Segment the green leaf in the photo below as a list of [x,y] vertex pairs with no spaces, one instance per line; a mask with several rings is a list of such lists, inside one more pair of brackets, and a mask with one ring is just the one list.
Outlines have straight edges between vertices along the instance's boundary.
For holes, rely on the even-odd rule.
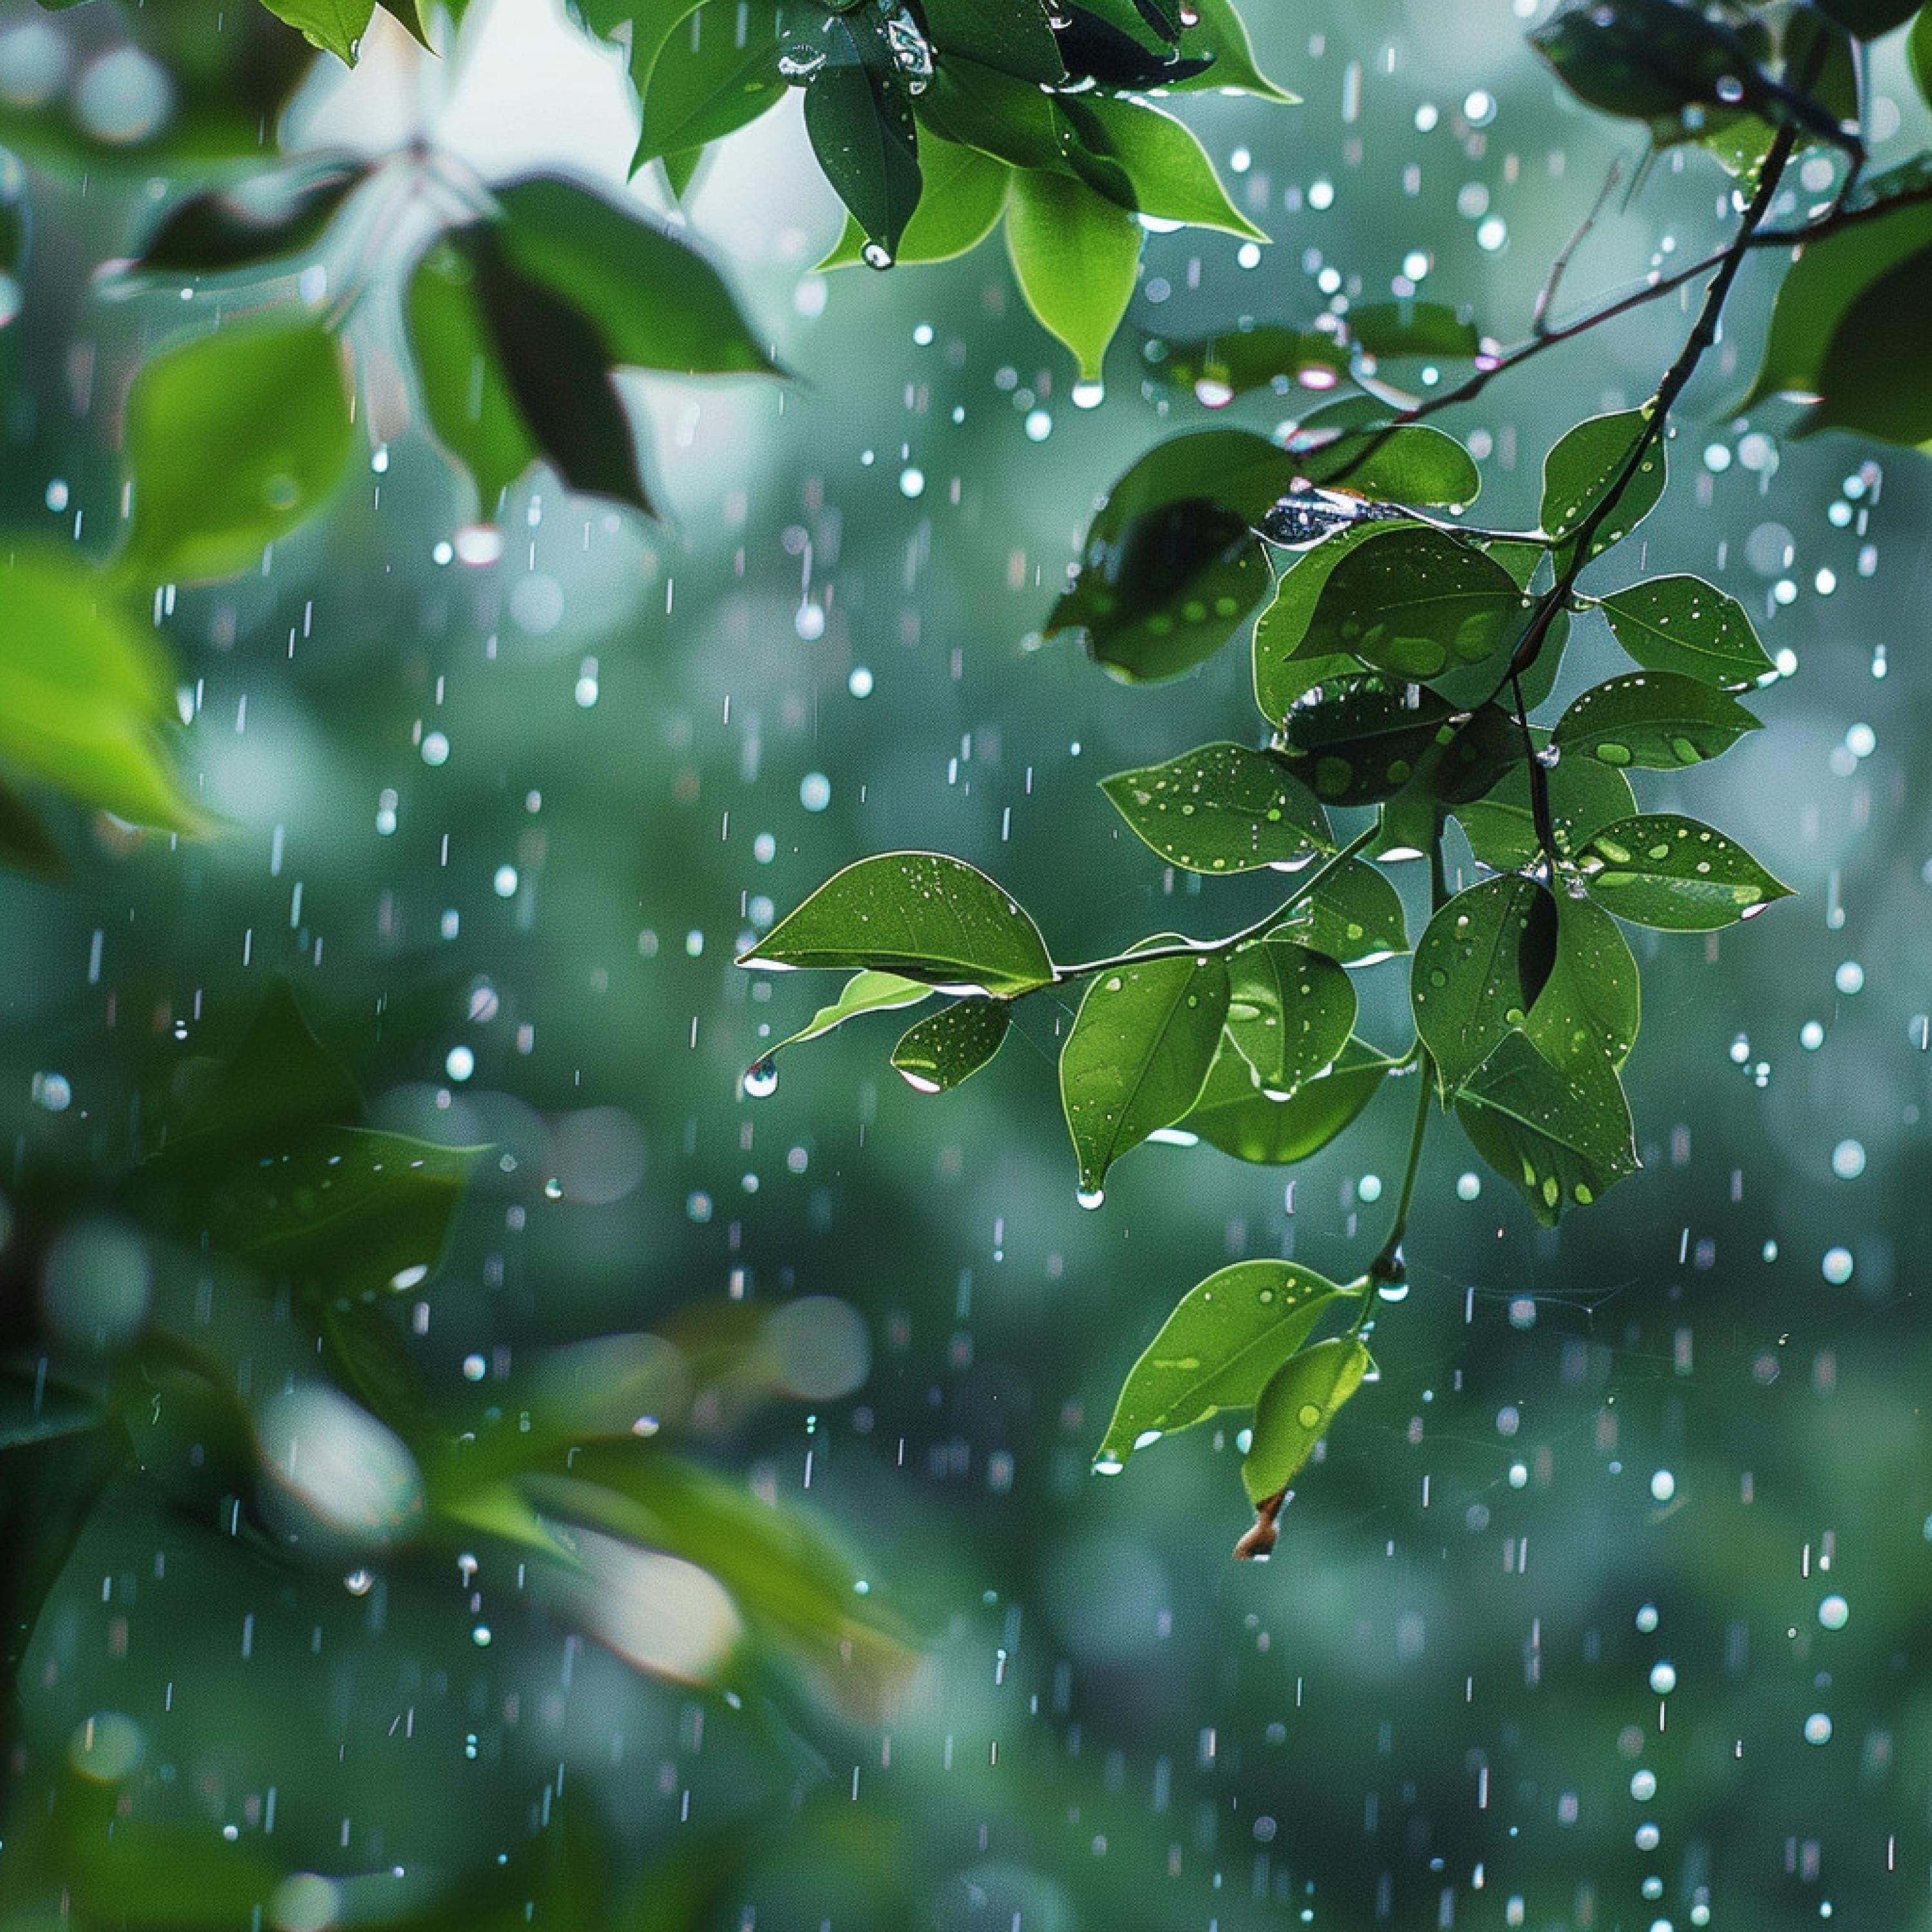
[[1606,1059],[1613,1068],[1622,1066],[1636,1038],[1640,1017],[1640,978],[1636,962],[1615,920],[1592,901],[1563,893],[1555,896],[1557,926],[1554,961],[1522,1030],[1551,1064],[1566,1070],[1590,1057]]
[[362,1096],[348,1069],[316,1038],[286,980],[278,976],[271,982],[235,1052],[200,1088],[175,1130],[174,1144],[193,1138],[227,1144],[289,1138],[299,1128],[359,1122],[364,1110]]
[[920,198],[922,184],[916,124],[908,92],[884,38],[884,22],[854,27],[854,16],[830,16],[823,22],[824,61],[811,74],[806,88],[805,124],[819,165],[855,220],[889,260],[896,255],[902,236]]
[[[1063,95],[1058,104],[1079,138],[1066,158],[1090,185],[1129,209],[1160,219],[1220,230],[1244,239],[1266,242],[1269,238],[1234,208],[1199,141],[1180,121],[1148,104],[1098,94]],[[1102,166],[1088,166],[1088,158],[1098,158]]]
[[1257,1165],[1286,1166],[1306,1159],[1339,1136],[1366,1109],[1396,1063],[1357,1036],[1347,1042],[1330,1071],[1304,1082],[1285,1100],[1273,1100],[1258,1087],[1251,1064],[1229,1040],[1218,1050],[1199,1099],[1178,1126],[1235,1158]]
[[[208,822],[184,793],[163,746],[162,730],[172,710],[170,668],[148,628],[124,618],[103,579],[73,555],[20,543],[0,564],[0,759],[17,776],[50,785],[91,807],[137,824],[189,835],[207,831]],[[10,824],[9,855],[17,863],[37,853],[50,865],[56,858],[37,821],[18,801]]]
[[918,112],[922,129],[934,129],[947,140],[970,147],[1017,168],[1066,172],[1065,146],[1072,136],[1052,96],[1038,86],[962,56],[940,60],[929,88],[920,99]]
[[[1552,448],[1545,460],[1540,521],[1545,535],[1559,541],[1571,537],[1616,491],[1627,472],[1630,472],[1612,511],[1591,539],[1590,556],[1595,556],[1629,533],[1657,503],[1666,484],[1666,457],[1660,438],[1651,438],[1634,472],[1630,467],[1638,446],[1648,434],[1652,412],[1646,408],[1589,418],[1565,434]],[[1564,568],[1570,545],[1557,552],[1556,568]]]
[[1279,724],[1306,694],[1331,678],[1354,675],[1360,666],[1351,650],[1335,647],[1336,640],[1310,641],[1311,624],[1330,578],[1341,564],[1372,538],[1386,536],[1394,529],[1418,530],[1422,526],[1365,521],[1342,530],[1294,560],[1278,580],[1275,595],[1256,622],[1251,651],[1256,701],[1264,716]]
[[256,563],[265,548],[311,517],[339,485],[346,472],[354,439],[349,387],[340,344],[320,322],[235,322],[159,354],[142,366],[128,395],[124,434],[133,491],[133,519],[122,566],[147,582],[199,580],[230,576]]
[[64,851],[39,814],[11,786],[0,782],[0,862],[27,875],[52,883],[66,878],[69,870]]
[[339,1297],[325,1304],[320,1314],[320,1332],[326,1358],[335,1378],[365,1404],[381,1420],[406,1432],[419,1422],[429,1400],[426,1382],[394,1318],[382,1304],[370,1300],[349,1301]]
[[1270,938],[1238,950],[1228,961],[1229,1001],[1226,1022],[1227,1035],[1252,1067],[1263,1092],[1270,1098],[1285,1098],[1332,1066],[1351,1036],[1357,1010],[1355,990],[1347,974],[1333,958],[1282,938]]
[[1435,914],[1416,948],[1411,974],[1411,1001],[1418,1033],[1435,1064],[1440,1088],[1445,1096],[1459,1087],[1487,1059],[1507,1031],[1522,1027],[1550,975],[1558,939],[1557,908],[1548,890],[1534,880],[1512,874],[1485,881],[1454,896]]
[[1463,1084],[1455,1097],[1457,1115],[1473,1144],[1492,1167],[1521,1190],[1539,1221],[1552,1226],[1570,1206],[1589,1204],[1638,1166],[1628,1108],[1617,1074],[1606,1056],[1583,1056],[1564,1069],[1553,1066],[1521,1030],[1504,1033],[1490,1058]]
[[1452,715],[1448,703],[1428,688],[1364,674],[1325,680],[1316,695],[1292,708],[1284,721],[1282,754],[1325,804],[1346,806],[1376,802],[1392,796],[1406,785]]
[[[1455,806],[1455,813],[1479,861],[1495,872],[1521,871],[1535,864],[1541,856],[1537,842],[1526,766],[1519,761],[1487,794]],[[1636,812],[1634,795],[1622,771],[1580,756],[1564,760],[1546,770],[1545,782],[1554,831],[1560,852],[1574,850],[1602,826]],[[1549,734],[1538,731],[1533,734],[1540,748]]]
[[136,271],[200,276],[254,267],[307,250],[317,242],[350,197],[370,176],[368,164],[350,158],[326,157],[245,179],[229,188],[205,191],[176,202],[157,224],[132,266]]
[[1238,396],[1264,388],[1286,395],[1294,385],[1327,389],[1348,370],[1351,357],[1346,344],[1335,335],[1322,332],[1263,325],[1240,326],[1203,338],[1179,340],[1152,338],[1146,348],[1156,378],[1192,392],[1198,400],[1210,407],[1221,407]]
[[1802,420],[1802,434],[1828,428],[1855,430],[1888,442],[1917,446],[1932,440],[1932,383],[1923,367],[1923,332],[1915,326],[1932,298],[1932,245],[1894,264],[1858,290],[1837,322],[1816,372],[1816,386],[1820,400]]
[[1367,1348],[1358,1337],[1350,1336],[1319,1342],[1290,1358],[1264,1386],[1258,1400],[1250,1448],[1241,1468],[1244,1483],[1250,1501],[1258,1505],[1285,1490],[1309,1458],[1345,1403],[1360,1385],[1372,1364]]
[[1292,1262],[1252,1261],[1225,1267],[1198,1284],[1181,1300],[1130,1372],[1095,1460],[1102,1471],[1124,1466],[1134,1452],[1154,1438],[1196,1425],[1225,1409],[1252,1408],[1280,1365],[1300,1348],[1323,1316],[1360,1298]]
[[1378,360],[1420,358],[1436,360],[1473,359],[1480,349],[1480,337],[1474,324],[1462,319],[1448,304],[1409,298],[1352,306],[1346,319],[1349,333],[1364,349]]
[[1184,21],[1180,44],[1183,55],[1191,59],[1208,57],[1212,63],[1204,71],[1168,83],[1172,92],[1239,91],[1284,104],[1298,104],[1299,98],[1267,77],[1256,65],[1247,31],[1231,0],[1191,0],[1192,24]]
[[1565,756],[1591,757],[1612,766],[1675,769],[1718,757],[1743,734],[1760,728],[1760,722],[1729,694],[1705,682],[1673,672],[1642,671],[1619,676],[1586,690],[1572,703],[1555,727],[1552,742]]
[[1921,99],[1932,103],[1932,12],[1921,6],[1904,46],[1908,65]]
[[955,1088],[991,1060],[1005,1040],[1012,1010],[1007,1001],[976,996],[958,1001],[916,1024],[903,1035],[891,1054],[892,1064],[916,1090],[931,1093]]
[[[632,72],[643,103],[640,140],[631,164],[633,174],[654,159],[694,151],[738,130],[773,106],[788,91],[778,65],[782,46],[780,9],[769,0],[709,0],[664,30],[633,43]],[[650,64],[640,72],[640,61],[648,52]]]
[[1204,746],[1156,766],[1119,773],[1102,781],[1102,789],[1142,842],[1170,862],[1200,873],[1236,872],[1293,865],[1316,852],[1335,849],[1325,814],[1305,786],[1268,754],[1232,742]]
[[1894,30],[1920,10],[1921,0],[1814,0],[1814,4],[1862,40],[1871,40]]
[[1324,875],[1274,932],[1348,965],[1366,965],[1406,952],[1409,949],[1401,896],[1385,875],[1372,866],[1358,859]]
[[741,965],[770,969],[794,968],[868,968],[933,985],[1010,997],[1051,982],[1054,970],[1038,929],[1024,910],[992,880],[962,861],[942,855],[906,851],[861,860],[833,876],[738,961]]
[[0,1456],[31,1444],[91,1433],[110,1423],[110,1414],[97,1398],[53,1381],[44,1381],[29,1364],[0,1364]]
[[298,30],[312,46],[335,56],[345,64],[352,65],[374,10],[374,0],[262,0],[271,12],[288,25]]
[[1634,815],[1599,830],[1577,854],[1578,868],[1592,893],[1606,908],[1631,922],[1665,930],[1713,930],[1750,916],[1791,892],[1735,842],[1708,825],[1673,813]]
[[593,325],[611,363],[692,375],[781,373],[746,320],[718,266],[691,242],[657,224],[632,206],[620,206],[589,188],[555,176],[533,175],[491,190],[504,218],[498,238],[503,254],[523,275],[542,284],[581,313]]
[[922,12],[939,62],[949,56],[962,57],[1039,86],[1056,86],[1066,78],[1066,70],[1044,7],[1036,0],[923,0]]
[[1088,530],[1079,577],[1056,602],[1044,628],[1048,638],[1072,629],[1085,630],[1095,659],[1126,681],[1150,681],[1178,675],[1222,647],[1270,584],[1263,548],[1252,528],[1292,479],[1294,461],[1267,439],[1246,430],[1214,428],[1180,436],[1156,446],[1118,478]]
[[1468,451],[1457,440],[1424,423],[1394,424],[1389,407],[1370,397],[1354,397],[1332,402],[1305,416],[1287,443],[1294,474],[1310,484],[1342,488],[1375,500],[1414,506],[1466,508],[1480,492],[1481,476]]
[[1576,0],[1528,36],[1532,46],[1578,99],[1603,112],[1647,122],[1660,142],[1689,138],[1708,125],[1714,110],[1762,98],[1766,91],[1752,44],[1743,34],[1675,0],[1620,0],[1614,8]]
[[1370,668],[1403,680],[1430,680],[1448,670],[1486,662],[1516,642],[1530,604],[1506,570],[1473,547],[1434,529],[1399,524],[1376,526],[1337,559],[1328,574],[1298,649],[1318,658],[1352,655]]
[[[896,260],[902,264],[930,263],[955,259],[977,246],[995,228],[1006,207],[1012,170],[1008,165],[977,150],[946,140],[928,130],[921,138],[920,164],[924,184],[920,199],[902,236]],[[821,272],[863,262],[866,232],[848,215],[845,230],[836,248],[817,266]]]
[[1680,674],[1721,687],[1740,687],[1755,682],[1774,668],[1741,604],[1695,576],[1673,576],[1650,580],[1602,599],[1601,607],[1618,644],[1634,662],[1651,670]]
[[1073,354],[1082,380],[1099,382],[1104,355],[1131,298],[1138,270],[1142,230],[1135,217],[1075,178],[1024,169],[1013,176],[1006,227],[1010,255],[1022,293],[1035,318]]
[[428,248],[410,276],[405,303],[410,352],[429,422],[437,440],[475,482],[481,517],[493,519],[504,493],[537,458],[536,443],[507,383],[477,297],[478,271],[474,250],[460,230]]
[[1453,718],[1438,728],[1434,740],[1417,760],[1413,776],[1384,805],[1377,838],[1369,849],[1369,856],[1379,859],[1421,856],[1431,849],[1444,814],[1492,790],[1510,770],[1521,768],[1526,756],[1522,733],[1514,717],[1496,704],[1485,704],[1472,713]]
[[1090,983],[1061,1053],[1059,1074],[1063,1106],[1079,1165],[1079,1185],[1084,1197],[1097,1196],[1112,1164],[1126,1151],[1188,1113],[1199,1095],[1220,1038],[1230,1000],[1228,968],[1219,956],[1205,954],[1130,964],[1095,976]]
[[872,1012],[901,1009],[919,1004],[932,996],[932,987],[894,974],[862,970],[848,981],[836,1001],[820,1008],[808,1024],[778,1043],[772,1052],[818,1038],[858,1016]]

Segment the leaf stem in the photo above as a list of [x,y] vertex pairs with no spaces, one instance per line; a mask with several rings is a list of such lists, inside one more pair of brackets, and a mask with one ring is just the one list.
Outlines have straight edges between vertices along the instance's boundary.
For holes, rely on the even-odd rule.
[[1377,819],[1295,887],[1282,902],[1261,919],[1222,939],[1204,941],[1185,940],[1118,953],[1082,964],[1055,967],[1049,986],[1060,986],[1105,971],[1158,960],[1226,953],[1260,938],[1279,925],[1292,910],[1372,842],[1382,830],[1379,813]]

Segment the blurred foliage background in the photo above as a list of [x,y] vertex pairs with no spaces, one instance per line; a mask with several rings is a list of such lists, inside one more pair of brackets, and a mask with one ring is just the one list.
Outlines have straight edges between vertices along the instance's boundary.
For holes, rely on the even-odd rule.
[[[742,1072],[822,989],[746,974],[734,953],[851,858],[892,848],[952,851],[994,872],[1083,958],[1160,928],[1166,897],[1195,930],[1232,929],[1273,887],[1164,872],[1114,818],[1096,782],[1248,728],[1245,656],[1224,652],[1185,683],[1126,689],[1062,646],[1030,650],[1096,494],[1154,439],[1212,417],[1161,348],[1240,319],[1306,325],[1335,298],[1423,291],[1508,340],[1614,160],[1627,181],[1578,253],[1562,300],[1636,280],[1721,238],[1728,183],[1705,156],[1666,153],[1633,185],[1641,138],[1560,98],[1504,1],[1253,9],[1262,64],[1306,104],[1196,96],[1186,107],[1238,206],[1274,239],[1156,233],[1095,408],[1017,299],[1004,256],[882,274],[811,267],[843,217],[809,164],[794,106],[705,164],[688,200],[797,382],[623,380],[649,422],[664,524],[573,496],[545,477],[512,492],[500,541],[411,418],[380,274],[358,334],[357,474],[330,514],[277,544],[261,570],[156,608],[184,715],[182,768],[217,835],[198,842],[49,814],[72,860],[58,883],[0,878],[10,1342],[44,1320],[95,1362],[142,1466],[137,1473],[55,1437],[14,1461],[4,1499],[17,1598],[44,1590],[7,1729],[0,1923],[82,1926],[1864,1927],[1932,1923],[1932,1459],[1924,1418],[1927,1226],[1926,481],[1910,454],[1787,440],[1778,406],[1730,415],[1744,391],[1772,278],[1748,269],[1631,570],[1687,569],[1720,584],[1796,676],[1765,694],[1768,727],[1720,768],[1643,776],[1646,808],[1686,808],[1732,828],[1802,896],[1718,937],[1636,935],[1649,1011],[1630,1072],[1645,1169],[1606,1207],[1543,1232],[1448,1132],[1429,1150],[1409,1244],[1412,1292],[1379,1321],[1383,1359],[1284,1516],[1276,1560],[1228,1560],[1246,1514],[1213,1426],[1140,1457],[1118,1480],[1088,1463],[1118,1381],[1182,1288],[1225,1260],[1288,1255],[1346,1279],[1400,1166],[1406,1103],[1392,1094],[1335,1148],[1286,1173],[1150,1146],[1077,1204],[1050,1069],[1050,1012],[969,1089],[940,1100],[894,1078],[890,1022],[782,1062],[776,1092],[753,1098]],[[234,16],[219,39],[154,8],[0,15],[0,136],[32,164],[30,250],[1,333],[9,544],[101,545],[122,514],[116,448],[136,362],[212,296],[92,272],[130,250],[165,199],[285,116],[286,140],[376,148],[424,130],[486,176],[560,164],[621,184],[635,136],[620,64],[538,1],[490,0],[440,65],[379,14],[360,66],[308,68],[274,22]],[[266,1090],[314,1078],[330,1130],[479,1148],[440,1266],[388,1268],[366,1366],[388,1385],[392,1435],[358,1410],[308,1426],[340,1460],[277,1475],[274,1402],[318,1386],[286,1288],[171,1239],[138,1204],[158,1113],[268,1016],[282,1030]],[[1471,441],[1486,513],[1532,522],[1543,451],[1579,415],[1646,396],[1682,334],[1674,299],[1495,386],[1450,425]],[[588,1482],[662,1529],[688,1563],[642,1570],[618,1505],[532,1490],[530,1439],[584,1433]],[[1882,46],[1873,76],[1880,159],[1922,146],[1924,115]],[[1363,1030],[1400,1046],[1404,968],[1364,1004]],[[203,1352],[176,1366],[129,1339],[169,1315]],[[1222,413],[1270,429],[1300,405],[1252,396]]]

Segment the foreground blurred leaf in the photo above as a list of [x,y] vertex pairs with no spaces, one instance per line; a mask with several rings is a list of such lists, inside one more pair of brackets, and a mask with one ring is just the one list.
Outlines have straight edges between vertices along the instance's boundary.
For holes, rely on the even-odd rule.
[[246,178],[229,188],[196,194],[174,204],[154,227],[132,266],[140,271],[200,276],[250,268],[305,251],[316,244],[350,197],[370,177],[368,166],[350,158],[326,157],[305,160],[287,169]]

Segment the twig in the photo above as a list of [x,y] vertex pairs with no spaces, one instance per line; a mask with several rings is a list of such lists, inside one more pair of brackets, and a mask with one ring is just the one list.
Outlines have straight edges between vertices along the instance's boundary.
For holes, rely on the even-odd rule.
[[1545,317],[1555,298],[1575,253],[1594,228],[1622,174],[1622,164],[1621,159],[1613,160],[1601,189],[1589,210],[1554,260],[1532,308],[1530,326],[1532,338],[1545,334]]

